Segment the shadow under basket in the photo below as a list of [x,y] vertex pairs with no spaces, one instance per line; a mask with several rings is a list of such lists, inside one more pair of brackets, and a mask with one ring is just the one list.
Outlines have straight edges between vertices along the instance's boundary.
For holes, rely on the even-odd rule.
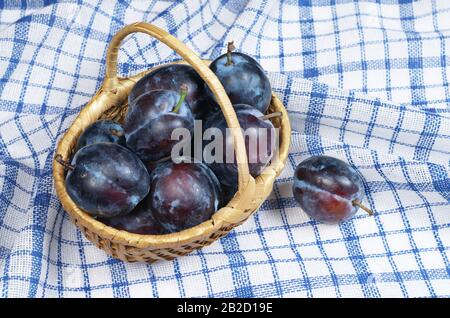
[[[53,164],[53,174],[56,191],[64,209],[89,241],[115,258],[130,262],[152,262],[163,259],[170,260],[210,244],[224,236],[235,227],[241,224],[256,211],[272,191],[274,181],[283,169],[288,154],[291,130],[287,112],[278,98],[273,93],[268,113],[281,112],[283,116],[270,119],[278,130],[279,138],[277,157],[257,178],[253,178],[249,172],[243,135],[240,129],[231,129],[234,138],[235,152],[238,165],[239,182],[238,191],[231,201],[213,215],[211,219],[191,228],[175,233],[160,235],[141,235],[115,229],[100,222],[76,206],[67,193],[65,183],[65,168],[54,159]],[[202,60],[181,42],[160,28],[147,23],[134,23],[123,28],[112,39],[107,52],[105,80],[99,90],[89,103],[85,106],[59,142],[55,154],[66,160],[71,158],[78,138],[87,126],[100,119],[111,119],[122,122],[127,110],[127,97],[135,83],[150,70],[128,78],[117,77],[117,57],[120,44],[127,35],[136,32],[145,33],[159,40],[178,53],[183,59],[180,63],[189,64],[196,70],[213,92],[230,128],[240,128],[234,109],[220,82],[208,66],[210,62]]]

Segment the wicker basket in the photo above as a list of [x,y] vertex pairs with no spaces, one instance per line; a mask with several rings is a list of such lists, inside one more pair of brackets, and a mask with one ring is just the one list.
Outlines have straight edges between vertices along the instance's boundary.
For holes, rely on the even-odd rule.
[[[282,112],[282,117],[270,119],[279,130],[279,146],[278,159],[265,169],[261,175],[255,179],[249,173],[243,136],[240,129],[232,129],[239,174],[239,187],[235,197],[224,207],[215,213],[210,220],[189,229],[176,233],[161,235],[140,235],[114,229],[105,225],[78,208],[68,195],[65,185],[65,168],[54,159],[53,174],[56,191],[64,209],[68,212],[76,225],[92,243],[112,256],[128,262],[151,262],[161,259],[170,260],[210,244],[244,222],[247,218],[255,212],[271,192],[275,178],[281,171],[287,158],[291,132],[289,120],[285,109],[278,98],[273,93],[269,112]],[[119,45],[126,36],[135,32],[145,33],[162,42],[175,51],[185,60],[179,63],[188,63],[193,67],[213,91],[230,128],[240,128],[239,123],[230,101],[218,79],[208,67],[208,62],[202,60],[181,42],[160,28],[147,23],[135,23],[125,27],[114,36],[108,49],[106,61],[106,77],[101,88],[80,113],[58,144],[56,153],[66,160],[71,156],[78,137],[86,127],[98,119],[105,118],[122,121],[127,109],[127,97],[135,83],[151,70],[139,74],[129,78],[118,78],[117,73],[117,60]]]

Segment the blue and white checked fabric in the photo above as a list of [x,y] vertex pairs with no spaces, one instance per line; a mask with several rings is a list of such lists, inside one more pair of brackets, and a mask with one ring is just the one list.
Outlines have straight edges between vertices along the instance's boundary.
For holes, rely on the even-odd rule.
[[[450,122],[450,1],[336,1],[319,0],[300,1],[134,1],[82,0],[78,1],[0,1],[0,297],[93,297],[97,296],[192,297],[283,297],[296,296],[319,297],[450,297]],[[100,86],[104,75],[106,49],[110,39],[122,26],[137,21],[151,22],[167,30],[205,58],[213,58],[223,52],[224,43],[233,39],[238,49],[256,57],[268,72],[274,89],[289,109],[293,129],[291,150],[286,169],[278,179],[272,194],[254,217],[211,246],[173,261],[153,264],[127,264],[109,257],[86,240],[70,221],[59,202],[52,184],[51,165],[56,142]],[[354,165],[365,178],[366,203],[376,212],[373,217],[360,212],[351,220],[338,226],[323,225],[310,220],[295,203],[291,191],[293,171],[297,163],[310,156],[320,154],[335,156]],[[172,51],[143,35],[132,35],[120,51],[120,71],[126,75],[178,58]]]

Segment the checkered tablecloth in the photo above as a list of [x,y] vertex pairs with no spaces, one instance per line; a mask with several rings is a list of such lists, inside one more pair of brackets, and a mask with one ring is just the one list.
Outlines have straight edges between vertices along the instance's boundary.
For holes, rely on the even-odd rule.
[[[450,296],[450,87],[450,1],[374,1],[340,1],[332,6],[328,0],[293,1],[111,1],[103,0],[57,1],[47,0],[21,1],[0,1],[0,297],[110,296],[183,297],[283,297],[296,296],[319,297],[419,297]],[[137,21],[147,21],[167,30],[205,58],[214,58],[224,51],[224,43],[234,39],[236,48],[257,58],[268,72],[274,89],[289,111],[293,129],[291,149],[286,169],[277,180],[272,194],[252,218],[213,245],[178,259],[154,264],[127,264],[109,257],[83,237],[64,212],[54,190],[51,167],[56,143],[101,84],[104,75],[106,48],[112,36],[125,25]],[[360,212],[353,219],[338,226],[323,225],[313,221],[296,205],[291,192],[293,170],[300,161],[317,154],[327,154],[344,160],[355,166],[365,179],[366,204],[376,212],[373,217]],[[167,48],[144,35],[134,35],[127,40],[120,52],[120,72],[126,76],[178,57]]]

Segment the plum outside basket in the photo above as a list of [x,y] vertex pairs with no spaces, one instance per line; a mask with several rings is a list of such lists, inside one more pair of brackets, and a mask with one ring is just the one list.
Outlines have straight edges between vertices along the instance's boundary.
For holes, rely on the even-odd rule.
[[[283,169],[288,153],[291,130],[287,112],[278,98],[273,93],[268,112],[281,112],[283,116],[270,119],[279,131],[278,159],[267,166],[259,177],[253,178],[249,173],[244,141],[241,129],[232,129],[239,174],[238,192],[229,203],[214,214],[211,219],[191,228],[175,233],[160,235],[141,235],[115,229],[100,222],[76,206],[68,194],[65,185],[65,168],[54,159],[53,164],[53,173],[55,188],[64,210],[68,212],[72,220],[88,240],[113,257],[129,262],[145,262],[150,263],[160,259],[170,260],[210,244],[225,235],[235,227],[241,224],[255,212],[272,191],[274,181]],[[82,110],[59,142],[55,154],[59,155],[65,160],[70,159],[78,138],[86,127],[100,119],[122,120],[127,110],[127,97],[135,83],[151,70],[146,71],[128,78],[117,77],[117,58],[120,44],[127,35],[136,32],[146,33],[160,41],[178,53],[184,61],[177,62],[191,65],[198,73],[214,93],[230,128],[240,128],[234,109],[219,80],[208,66],[209,62],[201,59],[185,45],[165,31],[153,25],[141,22],[129,25],[120,30],[112,39],[107,52],[105,81],[92,99]]]

